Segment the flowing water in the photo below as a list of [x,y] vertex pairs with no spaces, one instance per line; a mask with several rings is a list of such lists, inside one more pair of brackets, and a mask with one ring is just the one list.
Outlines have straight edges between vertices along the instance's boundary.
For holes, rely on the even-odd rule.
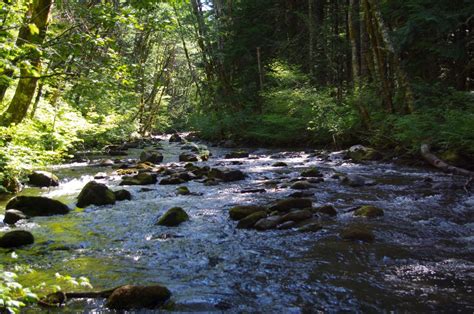
[[[65,216],[37,217],[17,225],[35,234],[36,242],[32,247],[18,250],[16,263],[28,264],[38,271],[22,277],[23,281],[33,284],[54,279],[54,273],[88,277],[96,289],[109,288],[124,284],[163,284],[171,290],[175,311],[220,312],[310,313],[320,310],[333,312],[434,311],[473,313],[474,309],[474,196],[462,189],[465,179],[425,169],[378,163],[357,164],[338,158],[338,153],[325,158],[299,151],[251,150],[251,158],[239,159],[240,163],[222,157],[229,149],[211,148],[213,156],[208,162],[195,163],[239,169],[249,175],[246,180],[210,186],[192,181],[185,184],[196,195],[176,196],[176,185],[151,185],[147,191],[142,190],[143,186],[126,187],[132,194],[134,200],[118,202],[114,205],[77,209]],[[228,210],[232,205],[249,204],[266,204],[295,192],[279,184],[269,185],[270,181],[285,182],[298,177],[301,171],[315,165],[325,174],[324,181],[312,189],[314,205],[333,204],[340,214],[335,218],[323,218],[324,230],[317,232],[301,233],[294,230],[257,231],[236,229],[236,222],[229,220]],[[110,176],[100,181],[117,190],[120,180],[111,167],[93,167],[85,163],[58,166],[53,171],[62,178],[60,187],[47,189],[27,188],[23,194],[48,196],[60,200],[74,208],[75,199],[81,188],[98,172],[107,172]],[[173,229],[155,225],[157,217],[172,206],[180,206],[188,212],[190,220]],[[372,243],[346,242],[338,234],[345,226],[363,225],[373,230],[376,240]],[[102,300],[74,300],[58,312],[108,312]],[[376,181],[374,186],[347,187],[331,176],[336,172],[364,175]],[[355,218],[350,209],[366,203],[385,209],[384,217],[373,219]],[[181,145],[163,143],[164,164],[177,163]],[[2,250],[0,260],[5,264],[12,264],[11,251]],[[267,193],[240,193],[247,188],[265,188]],[[288,167],[281,168],[271,167],[277,160],[287,163]],[[0,232],[12,229],[0,223]],[[137,156],[140,150],[131,150],[131,156]]]

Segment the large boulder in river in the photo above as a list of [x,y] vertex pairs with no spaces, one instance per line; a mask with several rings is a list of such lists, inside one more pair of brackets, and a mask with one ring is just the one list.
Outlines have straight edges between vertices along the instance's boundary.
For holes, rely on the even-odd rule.
[[383,209],[373,206],[369,205],[365,205],[358,208],[354,213],[355,216],[359,216],[368,218],[372,218],[379,217],[384,215],[384,213]]
[[111,295],[107,298],[106,306],[111,309],[118,310],[122,310],[141,309],[146,308],[151,309],[156,308],[164,304],[171,296],[171,292],[166,287],[158,285],[150,286],[137,286],[127,285],[115,289]]
[[178,133],[175,133],[171,135],[169,139],[169,142],[177,142],[179,143],[183,141],[183,140]]
[[292,209],[300,209],[311,208],[312,206],[312,200],[307,198],[290,198],[286,199],[280,200],[270,207],[271,212],[272,211],[277,211],[281,212],[288,211]]
[[162,154],[160,152],[156,151],[142,151],[140,155],[140,161],[143,162],[149,162],[155,164],[161,163],[162,162],[164,158]]
[[34,186],[41,187],[58,186],[59,184],[59,180],[57,176],[49,172],[45,171],[35,171],[28,176],[29,180],[29,184]]
[[34,196],[17,196],[9,201],[7,205],[6,204],[6,209],[16,209],[22,212],[26,215],[31,217],[36,216],[47,216],[56,215],[67,214],[70,210],[68,206],[59,201],[44,197]]
[[28,217],[22,212],[18,210],[14,209],[9,209],[5,211],[4,219],[3,221],[4,223],[13,225],[14,224],[18,221],[23,219],[27,219]]
[[229,211],[229,215],[232,220],[240,220],[254,213],[262,211],[266,211],[266,208],[262,206],[254,205],[245,205],[243,206],[238,206],[232,207]]
[[172,208],[171,208],[165,213],[160,217],[156,224],[164,226],[173,227],[177,226],[183,222],[189,220],[189,217],[187,213],[180,207],[174,207]]
[[90,205],[95,205],[99,206],[104,205],[115,204],[116,197],[113,191],[108,188],[105,184],[98,183],[94,181],[91,181],[86,184],[80,193],[78,197],[77,206],[82,208],[86,207]]
[[347,153],[350,158],[354,161],[357,162],[370,161],[379,160],[383,157],[382,154],[374,149],[366,147],[362,145],[355,145],[351,147],[350,147]]
[[20,247],[26,245],[33,244],[34,242],[34,237],[29,231],[21,230],[16,230],[8,232],[1,237],[0,238],[0,247],[3,248],[13,248]]
[[121,186],[126,185],[148,185],[157,183],[157,175],[155,174],[147,173],[143,172],[145,173],[140,173],[136,175],[129,177],[124,177],[121,183],[120,184]]

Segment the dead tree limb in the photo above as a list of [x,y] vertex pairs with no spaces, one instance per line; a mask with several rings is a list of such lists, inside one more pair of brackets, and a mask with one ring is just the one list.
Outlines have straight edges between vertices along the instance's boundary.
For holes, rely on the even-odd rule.
[[461,168],[450,165],[445,162],[430,152],[430,146],[427,144],[422,144],[420,148],[420,151],[423,158],[430,164],[439,169],[440,169],[445,172],[460,175],[471,177],[471,178],[474,177],[474,172]]

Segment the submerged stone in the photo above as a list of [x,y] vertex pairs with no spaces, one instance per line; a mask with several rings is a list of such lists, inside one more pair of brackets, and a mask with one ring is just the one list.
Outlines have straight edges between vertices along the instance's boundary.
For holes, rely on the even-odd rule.
[[340,233],[341,238],[347,240],[358,241],[369,242],[373,242],[375,238],[374,234],[369,230],[362,227],[352,226],[354,227],[348,227],[342,231]]

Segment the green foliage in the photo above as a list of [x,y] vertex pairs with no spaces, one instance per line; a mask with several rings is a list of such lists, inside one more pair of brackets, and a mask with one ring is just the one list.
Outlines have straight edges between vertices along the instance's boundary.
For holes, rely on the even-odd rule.
[[30,276],[36,272],[29,266],[17,264],[18,255],[14,251],[9,257],[12,263],[8,268],[4,265],[0,265],[0,312],[13,313],[19,313],[24,306],[35,304],[39,299],[38,295],[69,289],[80,287],[83,289],[93,289],[88,278],[84,277],[75,278],[68,275],[63,276],[58,273],[55,274],[54,284],[41,283],[37,285],[33,285],[26,283],[22,283],[21,277],[25,275]]
[[418,84],[415,90],[419,96],[415,102],[416,108],[414,113],[405,115],[388,115],[383,112],[374,113],[372,117],[374,121],[374,129],[368,139],[373,145],[381,147],[392,148],[396,146],[401,147],[415,155],[419,150],[421,143],[429,143],[436,149],[443,151],[454,151],[463,152],[468,155],[474,156],[474,134],[471,129],[474,124],[474,97],[472,93],[455,91],[438,85],[430,86],[423,84]]

